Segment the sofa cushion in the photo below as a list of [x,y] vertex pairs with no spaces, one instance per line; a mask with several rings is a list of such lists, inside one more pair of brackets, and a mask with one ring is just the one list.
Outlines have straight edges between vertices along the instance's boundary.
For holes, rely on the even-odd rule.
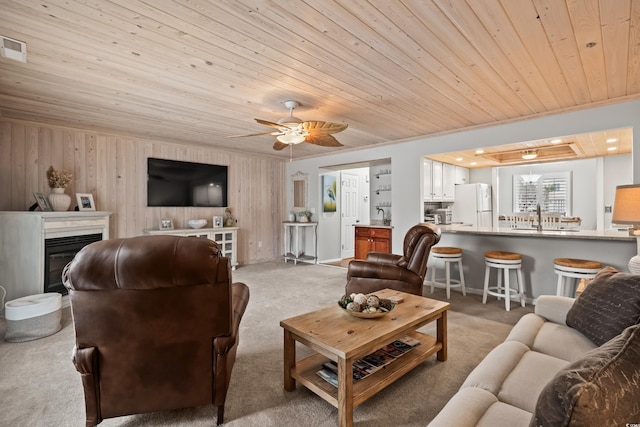
[[497,395],[498,399],[503,402],[529,412],[533,413],[536,403],[537,398],[548,382],[561,370],[567,366],[568,362],[551,356],[533,351],[528,351],[522,355],[521,359],[504,381]]
[[508,341],[500,344],[490,351],[487,355],[473,370],[467,377],[460,388],[471,387],[476,387],[484,389],[497,396],[505,380],[520,361],[523,355],[531,349],[525,345],[515,341]]
[[567,315],[567,324],[582,333],[597,345],[601,345],[620,334],[626,327],[640,323],[640,275],[617,272],[612,269],[607,269],[599,273],[576,300]]
[[499,401],[532,413],[534,409],[537,396],[546,384],[553,378],[555,374],[568,364],[567,361],[537,352],[531,351],[529,347],[517,341],[505,341],[493,349],[467,377],[462,385],[461,389],[473,387],[484,389],[497,397]]
[[474,387],[467,387],[459,390],[431,422],[429,427],[511,427],[515,425],[527,425],[532,417],[531,413],[501,402],[491,393],[483,389]]
[[[523,316],[514,327],[509,334],[505,341],[517,341],[523,343],[532,350],[571,362],[581,357],[587,352],[596,347],[594,343],[576,330],[565,325],[564,322],[560,324],[549,321],[537,314],[530,313]],[[565,298],[555,296],[553,298]]]
[[621,334],[600,347],[589,352],[581,359],[571,364],[557,374],[544,388],[537,401],[531,426],[619,426],[640,420],[640,338],[640,324],[628,328]]

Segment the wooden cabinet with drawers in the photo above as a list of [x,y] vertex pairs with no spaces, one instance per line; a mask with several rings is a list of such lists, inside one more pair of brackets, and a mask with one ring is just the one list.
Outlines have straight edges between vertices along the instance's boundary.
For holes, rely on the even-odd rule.
[[365,227],[359,227],[355,226],[355,241],[354,248],[355,252],[354,257],[356,259],[365,259],[367,254],[370,252],[380,252],[391,253],[391,246],[392,230],[389,228]]

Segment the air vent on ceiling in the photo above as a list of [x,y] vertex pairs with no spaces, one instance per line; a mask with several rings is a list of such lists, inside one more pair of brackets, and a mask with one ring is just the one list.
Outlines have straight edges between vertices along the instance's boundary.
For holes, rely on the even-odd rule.
[[0,56],[26,63],[26,43],[13,39],[4,36],[0,36]]

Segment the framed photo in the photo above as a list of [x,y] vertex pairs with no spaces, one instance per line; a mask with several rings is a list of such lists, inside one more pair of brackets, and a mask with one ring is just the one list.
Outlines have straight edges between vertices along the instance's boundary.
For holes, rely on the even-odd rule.
[[92,194],[88,193],[76,193],[76,196],[78,208],[79,211],[96,211],[95,204]]
[[37,192],[33,192],[34,197],[41,211],[45,212],[49,212],[53,210],[48,200],[44,194]]
[[337,192],[336,181],[336,177],[331,175],[322,175],[322,194],[323,212],[336,212],[336,196]]
[[214,216],[213,219],[213,227],[216,228],[221,228],[223,225],[223,217],[221,216]]
[[159,229],[162,230],[173,230],[174,228],[172,219],[164,218],[162,219],[160,219],[159,225]]

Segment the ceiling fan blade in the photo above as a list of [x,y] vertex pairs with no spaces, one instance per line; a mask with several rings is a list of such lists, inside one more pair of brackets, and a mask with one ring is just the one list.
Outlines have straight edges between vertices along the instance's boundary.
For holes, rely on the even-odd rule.
[[339,142],[331,135],[326,134],[324,135],[320,134],[320,135],[311,133],[304,138],[306,142],[320,146],[329,147],[340,147],[344,145]]
[[320,121],[306,121],[302,123],[303,131],[313,134],[326,135],[340,132],[345,130],[349,126],[346,124],[336,123]]
[[277,140],[276,140],[273,146],[273,149],[278,151],[282,150],[288,146],[290,144],[286,144],[281,142]]
[[270,131],[268,132],[264,132],[251,134],[239,135],[234,135],[228,136],[225,138],[230,138],[249,137],[253,136],[272,135],[278,135],[282,133],[278,131]]
[[280,130],[285,131],[289,129],[289,127],[276,123],[260,119],[255,119],[257,123],[264,125],[275,128]]

